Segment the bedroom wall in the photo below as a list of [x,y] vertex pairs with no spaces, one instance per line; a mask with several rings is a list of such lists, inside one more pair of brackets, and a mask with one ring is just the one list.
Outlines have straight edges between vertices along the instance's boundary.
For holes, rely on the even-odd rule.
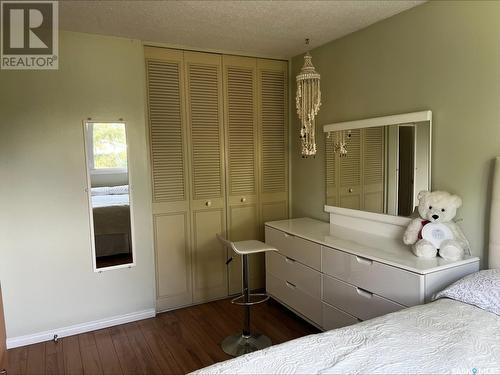
[[[474,255],[481,256],[485,266],[488,232],[490,187],[493,157],[500,154],[500,14],[500,3],[496,2],[429,2],[313,50],[313,63],[322,76],[323,103],[317,120],[318,154],[313,160],[300,158],[297,116],[293,107],[291,112],[292,213],[294,217],[308,216],[324,220],[329,220],[323,210],[325,190],[325,172],[323,124],[430,109],[434,117],[432,176],[432,188],[448,190],[462,196],[464,204],[459,214],[464,219],[461,224],[472,245]],[[292,59],[292,78],[296,75],[303,62],[303,54]]]
[[[8,337],[15,337],[66,326],[154,308],[155,299],[150,182],[146,138],[145,111],[145,81],[142,45],[140,41],[76,33],[60,32],[59,71],[0,71],[0,277],[3,293]],[[136,267],[96,273],[92,269],[88,205],[85,191],[86,181],[82,120],[89,117],[102,120],[125,119],[129,128],[130,168],[135,204],[135,219]]]

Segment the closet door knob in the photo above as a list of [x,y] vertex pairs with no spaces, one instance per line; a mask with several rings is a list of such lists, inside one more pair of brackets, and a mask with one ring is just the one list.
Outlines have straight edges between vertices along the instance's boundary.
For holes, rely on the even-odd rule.
[[350,187],[348,190],[349,193],[352,193],[353,191],[352,187],[351,189]]
[[205,205],[208,207],[212,206],[211,205],[211,201],[206,201]]
[[243,203],[246,202],[246,198],[244,197],[242,197],[240,201]]

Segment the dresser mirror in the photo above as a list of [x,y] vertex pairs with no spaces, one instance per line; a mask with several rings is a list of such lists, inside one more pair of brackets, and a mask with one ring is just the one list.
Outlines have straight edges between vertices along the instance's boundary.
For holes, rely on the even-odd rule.
[[418,202],[417,197],[419,191],[431,189],[431,151],[432,117],[431,111],[418,112],[324,125],[326,136],[326,205],[378,213],[408,217],[412,215]]
[[90,211],[90,224],[92,239],[92,249],[94,270],[99,271],[123,267],[129,267],[135,264],[132,229],[132,198],[129,186],[129,171],[127,137],[127,130],[125,122],[103,122],[85,121],[84,126],[87,173],[87,188]]

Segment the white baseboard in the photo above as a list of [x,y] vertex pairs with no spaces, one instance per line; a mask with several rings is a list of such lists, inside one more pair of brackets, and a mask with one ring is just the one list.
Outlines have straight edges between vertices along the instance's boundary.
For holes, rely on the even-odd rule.
[[108,318],[98,320],[75,325],[53,329],[54,330],[47,331],[21,336],[9,338],[7,340],[7,348],[9,349],[37,343],[52,340],[56,334],[59,338],[101,329],[140,320],[150,318],[156,316],[156,312],[154,308],[145,310]]

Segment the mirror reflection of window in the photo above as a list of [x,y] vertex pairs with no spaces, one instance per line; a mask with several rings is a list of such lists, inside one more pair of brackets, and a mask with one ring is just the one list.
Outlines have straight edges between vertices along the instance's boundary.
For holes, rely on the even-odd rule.
[[103,172],[120,169],[126,172],[127,166],[127,144],[125,128],[125,124],[119,123],[93,123],[91,127],[92,131],[93,170],[98,170]]
[[92,212],[91,221],[93,232],[93,250],[96,270],[123,265],[132,265],[134,261],[133,257],[130,194],[129,181],[126,124],[122,122],[89,122],[85,122],[85,129],[87,164],[89,180],[89,199]]

